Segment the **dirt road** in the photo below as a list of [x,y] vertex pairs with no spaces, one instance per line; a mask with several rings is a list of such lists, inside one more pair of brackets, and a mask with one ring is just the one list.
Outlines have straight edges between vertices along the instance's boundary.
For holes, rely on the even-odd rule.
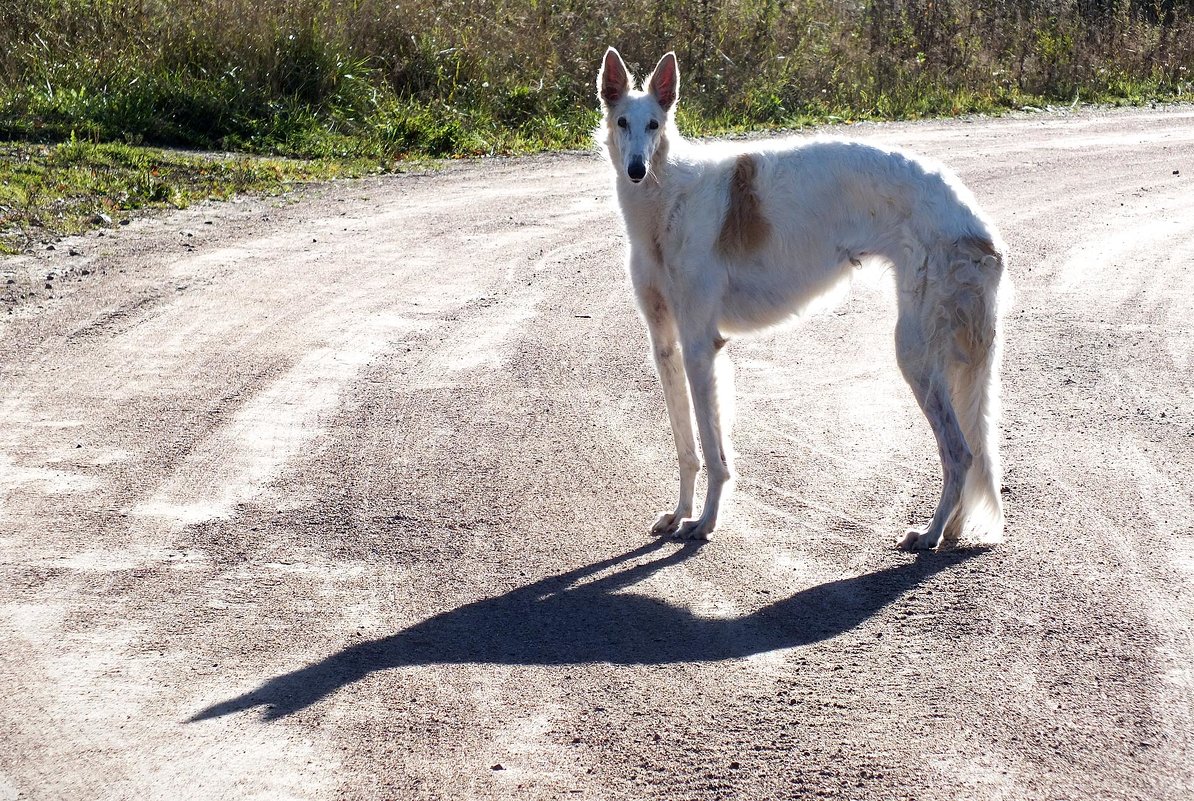
[[0,799],[772,799],[1192,799],[1194,782],[1194,108],[1173,108],[851,128],[840,133],[911,147],[952,164],[1003,228],[1017,290],[1004,368],[1007,543],[996,548],[911,556],[891,548],[897,533],[932,513],[940,479],[932,438],[893,362],[894,301],[882,278],[861,278],[846,304],[796,330],[729,345],[737,365],[739,481],[716,538],[704,547],[651,540],[647,526],[674,499],[675,469],[662,401],[622,270],[622,247],[604,164],[588,153],[495,162],[310,189],[291,199],[198,207],[0,262],[0,524]]

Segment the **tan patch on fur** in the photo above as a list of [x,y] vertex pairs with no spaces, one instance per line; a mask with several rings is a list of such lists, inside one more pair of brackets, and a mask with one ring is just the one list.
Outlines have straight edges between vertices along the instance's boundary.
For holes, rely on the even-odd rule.
[[655,259],[658,264],[663,265],[664,263],[664,259],[663,246],[658,232],[653,234],[652,239],[653,250]]
[[753,155],[743,154],[737,158],[729,189],[729,202],[718,241],[718,249],[726,258],[735,258],[750,254],[762,246],[770,235],[771,225],[762,213],[761,204],[754,186],[758,168]]
[[985,237],[979,237],[967,236],[958,240],[958,245],[965,248],[978,251],[987,256],[998,256],[999,254],[993,242]]
[[660,326],[670,318],[670,310],[664,297],[655,287],[650,286],[642,291],[641,299],[642,311],[649,321]]

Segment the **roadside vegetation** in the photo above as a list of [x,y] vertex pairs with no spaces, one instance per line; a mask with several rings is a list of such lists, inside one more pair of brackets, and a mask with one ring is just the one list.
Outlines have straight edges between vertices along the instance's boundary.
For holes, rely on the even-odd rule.
[[275,194],[296,182],[361,175],[369,166],[355,161],[287,159],[245,156],[212,156],[134,146],[118,142],[98,143],[73,140],[64,143],[38,144],[23,142],[0,142],[0,254],[11,254],[57,237],[121,223],[135,209],[184,208],[200,200],[228,200],[240,193]]
[[[1078,102],[1137,102],[1188,98],[1194,87],[1194,10],[1177,0],[553,0],[0,0],[0,143],[0,233],[0,250],[18,251],[39,231],[63,231],[104,211],[83,201],[120,209],[283,187],[290,181],[395,168],[410,159],[466,157],[586,146],[596,118],[593,81],[604,46],[612,43],[642,73],[667,49],[677,49],[682,69],[682,127],[693,135],[864,118],[909,118]],[[187,157],[157,147],[236,153],[231,157]],[[81,211],[75,216],[58,214],[64,205]]]

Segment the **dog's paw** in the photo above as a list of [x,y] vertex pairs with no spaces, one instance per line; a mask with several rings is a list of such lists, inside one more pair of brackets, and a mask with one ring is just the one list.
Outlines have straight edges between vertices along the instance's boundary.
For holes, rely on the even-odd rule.
[[674,533],[675,539],[688,540],[707,541],[713,528],[713,526],[700,519],[685,520]]
[[651,528],[651,534],[659,536],[670,536],[676,533],[683,521],[682,517],[674,512],[662,512],[657,517]]
[[913,551],[932,550],[939,545],[942,533],[938,532],[934,535],[930,535],[928,526],[923,528],[909,528],[903,537],[897,541],[896,546],[900,550]]

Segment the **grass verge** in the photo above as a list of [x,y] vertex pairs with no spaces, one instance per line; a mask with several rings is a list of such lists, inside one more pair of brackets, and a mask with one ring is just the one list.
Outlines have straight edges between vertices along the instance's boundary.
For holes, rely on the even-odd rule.
[[76,234],[95,227],[118,224],[137,209],[182,208],[203,200],[228,200],[238,194],[276,195],[301,182],[358,176],[385,169],[376,163],[360,159],[290,159],[243,155],[204,155],[117,143],[91,143],[74,139],[59,144],[0,142],[0,254],[17,254],[65,235]]

